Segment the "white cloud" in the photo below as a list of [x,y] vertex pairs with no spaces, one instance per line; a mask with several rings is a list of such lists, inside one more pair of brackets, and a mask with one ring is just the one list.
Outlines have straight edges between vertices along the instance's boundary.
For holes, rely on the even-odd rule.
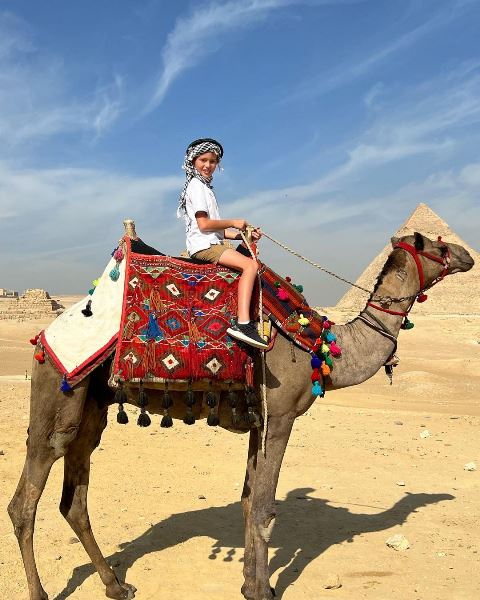
[[425,22],[373,51],[370,55],[362,57],[355,56],[354,60],[349,60],[337,65],[330,71],[320,74],[316,73],[314,77],[300,83],[291,94],[287,95],[282,99],[282,103],[296,102],[300,100],[319,96],[349,84],[370,72],[377,66],[399,52],[413,45],[434,31],[448,24],[463,14],[477,0],[457,0],[452,2],[447,2],[438,12],[434,14]]
[[210,2],[197,5],[191,13],[177,20],[173,29],[169,34],[165,45],[162,51],[163,68],[156,84],[154,92],[147,107],[146,112],[153,110],[162,102],[171,85],[185,70],[190,69],[201,63],[204,58],[218,50],[224,41],[226,34],[257,23],[263,21],[270,12],[292,5],[312,5],[316,6],[334,4],[355,4],[365,0],[231,0],[227,2]]
[[459,66],[453,71],[427,82],[416,88],[406,88],[401,95],[397,90],[391,90],[391,94],[384,93],[384,104],[377,110],[375,119],[367,130],[360,134],[352,145],[344,150],[346,157],[339,165],[309,184],[254,193],[241,201],[248,207],[254,207],[257,203],[265,207],[279,197],[287,196],[306,201],[320,198],[351,185],[356,179],[376,170],[380,173],[380,167],[412,157],[430,156],[438,158],[448,156],[466,140],[480,124],[480,63],[472,63],[467,65]]
[[113,124],[121,113],[123,80],[117,76],[111,84],[100,86],[81,100],[71,100],[65,65],[56,57],[48,55],[40,49],[34,47],[34,38],[29,32],[26,24],[13,15],[3,12],[0,16],[0,140],[3,150],[25,145],[31,142],[64,133],[81,132],[85,131],[97,137]]

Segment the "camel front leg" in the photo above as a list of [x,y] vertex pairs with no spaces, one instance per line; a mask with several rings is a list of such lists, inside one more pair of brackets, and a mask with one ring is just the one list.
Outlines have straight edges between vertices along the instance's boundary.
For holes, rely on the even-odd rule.
[[244,565],[243,571],[244,577],[244,583],[241,590],[243,595],[247,598],[253,597],[255,586],[255,560],[254,541],[250,517],[253,494],[257,456],[260,435],[259,430],[257,428],[250,430],[250,435],[246,473],[242,495],[242,505],[244,518],[245,536],[245,542]]
[[29,590],[30,600],[48,600],[48,596],[41,584],[35,559],[33,543],[35,520],[38,503],[42,494],[52,466],[56,459],[53,452],[33,456],[27,452],[27,456],[23,471],[16,491],[8,507],[8,512],[14,526],[14,530],[18,541],[25,569]]
[[88,513],[87,499],[90,469],[90,456],[94,449],[99,445],[102,433],[106,425],[107,407],[99,408],[93,399],[89,398],[86,404],[83,417],[77,438],[70,446],[64,460],[64,480],[60,511],[79,538],[106,588],[106,596],[115,600],[130,600],[134,598],[136,590],[134,586],[119,582],[115,574],[106,561],[96,541],[92,531]]
[[249,518],[253,537],[253,543],[255,559],[255,587],[253,596],[245,596],[252,600],[273,600],[274,592],[269,583],[268,562],[268,546],[273,529],[276,515],[275,504],[275,495],[280,469],[295,417],[294,415],[288,414],[280,417],[269,417],[267,436],[265,442],[265,453],[259,448],[257,452],[257,462],[252,501]]
[[48,362],[40,366],[35,360],[32,375],[29,432],[27,442],[27,454],[22,474],[15,493],[8,507],[8,512],[12,521],[24,564],[29,590],[30,600],[48,600],[47,595],[41,584],[34,555],[33,541],[36,511],[53,463],[65,454],[69,445],[77,434],[86,394],[86,381],[79,385],[74,392],[65,395],[59,391],[59,375]]

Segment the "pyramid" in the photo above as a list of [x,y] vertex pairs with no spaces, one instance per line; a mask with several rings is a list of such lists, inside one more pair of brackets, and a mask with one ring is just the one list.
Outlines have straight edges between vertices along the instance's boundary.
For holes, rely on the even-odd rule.
[[[471,248],[451,230],[447,223],[443,220],[429,207],[425,204],[421,203],[393,236],[399,237],[410,235],[417,231],[432,239],[436,239],[440,235],[444,241],[458,244],[464,247],[471,255],[475,261],[475,265],[470,271],[449,276],[439,284],[427,292],[429,299],[423,304],[415,303],[412,313],[429,315],[438,314],[459,314],[480,315],[480,254]],[[370,290],[373,289],[376,279],[393,247],[388,244],[357,279],[356,284]],[[364,307],[368,298],[366,293],[352,287],[346,293],[340,300],[335,308],[349,313],[358,314]]]

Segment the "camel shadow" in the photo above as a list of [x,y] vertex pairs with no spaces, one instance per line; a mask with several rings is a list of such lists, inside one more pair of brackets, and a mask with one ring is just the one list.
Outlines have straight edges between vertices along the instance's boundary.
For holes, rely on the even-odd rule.
[[[353,542],[356,535],[389,529],[405,522],[408,516],[424,506],[455,498],[449,494],[407,494],[390,508],[374,514],[352,513],[348,508],[329,505],[328,500],[312,497],[313,488],[298,488],[288,493],[284,501],[276,501],[278,522],[271,540],[271,547],[276,549],[270,563],[270,573],[280,570],[276,590],[276,598],[281,598],[286,589],[298,579],[307,565],[332,546],[346,541]],[[226,550],[224,561],[233,561],[235,556],[240,554],[238,560],[243,560],[243,516],[240,501],[221,507],[212,507],[173,515],[151,527],[137,538],[120,544],[121,550],[107,557],[109,564],[113,565],[119,580],[125,581],[127,572],[137,560],[152,552],[156,552],[175,546],[195,537],[208,537],[216,539],[208,559],[214,560],[220,557],[222,550]],[[96,572],[89,563],[75,568],[66,586],[53,600],[66,600],[89,577]]]

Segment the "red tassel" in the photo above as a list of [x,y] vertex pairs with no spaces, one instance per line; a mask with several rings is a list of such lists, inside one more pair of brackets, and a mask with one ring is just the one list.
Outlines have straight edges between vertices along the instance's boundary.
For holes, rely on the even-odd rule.
[[311,382],[320,381],[320,374],[318,368],[313,370],[311,376]]
[[324,320],[323,323],[323,328],[325,329],[329,329],[331,328],[331,324],[328,320]]
[[40,337],[40,334],[38,334],[33,338],[32,338],[29,340],[32,345],[36,346]]
[[330,345],[330,354],[331,352],[332,356],[337,357],[341,355],[341,349],[334,343],[336,342],[332,342]]
[[291,281],[291,277],[287,276],[286,275],[285,279],[289,284]]
[[428,298],[428,296],[426,294],[422,293],[417,296],[417,302],[421,303],[425,302]]
[[34,355],[34,358],[41,364],[45,363],[45,353],[43,349],[42,349]]

